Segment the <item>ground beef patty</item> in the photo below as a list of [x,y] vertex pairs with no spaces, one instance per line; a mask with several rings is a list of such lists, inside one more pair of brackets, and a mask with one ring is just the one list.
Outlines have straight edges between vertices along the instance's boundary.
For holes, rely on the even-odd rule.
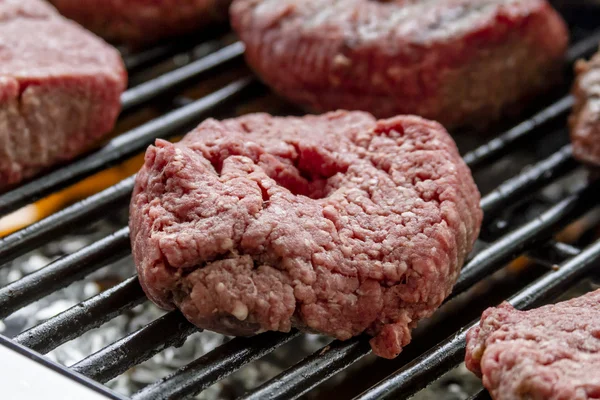
[[160,39],[189,33],[216,22],[224,22],[227,18],[227,13],[231,0],[48,0],[57,7],[62,14],[80,23],[94,32],[111,41],[137,46],[154,42]]
[[479,326],[468,332],[466,364],[470,370],[483,377],[483,383],[495,400],[538,399],[543,400],[575,399],[582,400],[600,398],[600,291],[595,291],[584,296],[554,305],[549,305],[525,312],[516,310],[506,302],[496,308],[490,308],[483,313]]
[[86,30],[62,17],[46,2],[39,0],[0,0],[0,191],[57,163],[72,159],[86,150],[112,129],[120,110],[120,95],[125,88],[127,79],[126,72],[119,54],[116,50]]
[[485,125],[501,116],[510,107],[512,111],[559,79],[568,40],[568,32],[562,19],[545,0],[398,0],[394,1],[350,0],[235,0],[231,8],[232,25],[246,45],[246,59],[263,80],[282,95],[311,110],[353,109],[369,111],[379,117],[388,117],[399,114],[415,114],[438,121],[448,128],[464,125]]
[[577,77],[572,91],[575,99],[575,103],[572,114],[570,118],[571,138],[573,145],[573,150],[575,157],[584,162],[591,165],[600,166],[600,53],[596,53],[589,62],[581,60],[576,64],[575,71]]
[[375,336],[370,343],[376,353],[384,357],[394,358],[410,340],[410,329],[421,319],[430,315],[449,293],[478,234],[482,216],[477,189],[451,138],[440,124],[409,115],[377,122],[369,113],[340,111],[319,116],[277,118],[261,113],[221,122],[208,119],[176,145],[160,140],[147,151],[145,164],[138,175],[131,205],[130,225],[133,251],[141,283],[151,299],[163,308],[179,307],[189,320],[200,327],[231,335],[250,335],[269,330],[288,331],[293,327],[323,333],[343,340],[364,332]]

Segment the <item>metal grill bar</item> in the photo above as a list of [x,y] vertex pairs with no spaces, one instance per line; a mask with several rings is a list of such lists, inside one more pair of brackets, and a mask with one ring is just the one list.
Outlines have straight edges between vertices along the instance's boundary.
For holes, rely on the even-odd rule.
[[[463,329],[418,358],[356,398],[362,400],[369,400],[395,398],[407,398],[464,360],[466,333],[474,324]],[[508,300],[516,309],[524,309],[534,307],[558,294],[562,290],[574,284],[582,277],[593,269],[600,260],[600,241],[597,241],[578,255],[565,263],[557,270],[548,273]]]
[[136,276],[134,276],[111,288],[89,299],[84,301],[32,328],[20,334],[13,339],[16,342],[40,353],[45,354],[64,343],[77,337],[90,330],[99,326],[121,314],[125,310],[130,309],[147,300]]
[[168,400],[192,396],[223,378],[238,370],[243,366],[271,352],[299,335],[298,331],[288,334],[284,334],[276,332],[268,332],[253,338],[236,338],[192,362],[175,373],[143,389],[132,397],[135,400],[147,399],[152,400]]
[[124,204],[129,200],[133,188],[135,176],[132,176],[107,189],[55,213],[50,216],[0,240],[0,266],[50,241],[60,235],[67,233],[78,223],[93,220],[119,205]]
[[360,336],[343,342],[336,340],[282,373],[270,381],[258,387],[241,398],[244,400],[287,399],[296,399],[340,371],[346,368],[370,353],[371,349],[367,338]]
[[554,154],[530,168],[525,172],[518,175],[513,178],[506,181],[482,199],[481,204],[485,217],[486,221],[489,221],[499,212],[514,204],[515,199],[522,197],[526,194],[532,194],[538,189],[546,185],[561,176],[573,170],[579,165],[572,156],[572,150],[571,145],[566,145]]
[[470,168],[477,168],[484,164],[492,162],[504,155],[515,146],[536,133],[538,133],[549,124],[557,120],[566,116],[573,106],[574,100],[572,96],[568,95],[560,99],[546,108],[539,112],[529,119],[522,122],[506,132],[474,150],[464,155],[464,160]]
[[244,51],[244,45],[240,42],[236,42],[204,57],[168,73],[127,90],[121,97],[122,110],[127,111],[144,104],[168,92],[173,90],[190,81],[198,78],[217,67],[223,67],[228,63],[232,61],[241,59]]
[[159,352],[171,346],[176,346],[183,343],[187,337],[199,329],[192,325],[177,311],[173,311],[152,322],[144,327],[82,360],[70,367],[75,371],[103,383],[124,372],[131,367],[145,361]]
[[578,59],[587,57],[591,56],[594,52],[598,50],[598,45],[600,42],[600,30],[597,30],[588,35],[582,40],[570,46],[567,52],[566,58],[568,63],[571,64],[575,63]]
[[547,240],[560,228],[565,226],[574,219],[583,214],[596,204],[598,190],[600,190],[600,182],[595,183],[561,201],[537,218],[501,238],[475,256],[462,270],[457,282],[450,297],[451,298],[465,291],[480,280],[494,272],[517,255],[536,244],[540,244]]
[[45,267],[26,276],[0,289],[0,318],[4,318],[19,309],[73,282],[82,278],[93,271],[112,262],[122,258],[129,254],[130,250],[129,232],[127,228],[121,230],[97,242],[63,258],[59,259]]
[[42,197],[74,183],[79,180],[128,158],[141,151],[159,137],[169,137],[180,132],[185,127],[198,120],[208,111],[240,94],[253,82],[253,78],[243,78],[232,83],[219,90],[188,105],[149,122],[111,140],[104,147],[92,154],[23,185],[12,191],[0,196],[0,216],[9,213]]
[[574,257],[580,254],[580,250],[577,248],[568,244],[559,242],[558,243],[554,243],[554,249],[557,253],[560,256],[564,259],[571,258],[569,257]]
[[548,244],[534,249],[528,253],[528,256],[536,262],[549,268],[555,268],[560,263],[568,259],[576,256],[580,253],[580,249],[568,244],[560,242],[550,241]]
[[199,44],[195,37],[191,38],[185,38],[172,42],[150,48],[131,54],[127,54],[123,56],[125,66],[130,73],[135,72],[148,66],[152,66],[163,61],[168,60],[179,54],[185,54],[200,46],[207,46],[210,48],[217,48],[221,47],[222,40],[217,39],[229,31],[225,29],[218,28],[210,30],[211,35],[203,35],[204,42]]

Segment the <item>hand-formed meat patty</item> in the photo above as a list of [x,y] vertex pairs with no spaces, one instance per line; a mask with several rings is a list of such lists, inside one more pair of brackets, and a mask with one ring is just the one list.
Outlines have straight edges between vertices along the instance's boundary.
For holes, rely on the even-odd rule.
[[120,109],[120,95],[125,88],[127,77],[122,61],[118,52],[101,40],[74,23],[63,18],[50,6],[42,0],[0,0],[0,191],[27,178],[56,163],[68,160],[80,154],[105,134],[111,131]]
[[577,63],[575,69],[577,77],[572,91],[575,98],[575,103],[572,114],[570,118],[571,138],[573,145],[574,156],[584,162],[591,165],[600,166],[600,53],[597,53],[589,62],[581,61]]
[[293,327],[323,333],[343,340],[364,332],[374,336],[370,344],[379,356],[394,358],[410,340],[410,329],[421,319],[430,315],[450,292],[461,267],[478,234],[482,216],[477,189],[451,138],[440,124],[409,115],[377,121],[368,113],[340,111],[319,116],[277,118],[261,113],[221,122],[208,119],[176,145],[161,140],[147,150],[145,164],[138,175],[132,200],[130,225],[133,251],[141,283],[151,299],[163,308],[179,307],[189,320],[200,327],[231,335],[251,335],[267,330],[288,331]]
[[231,0],[48,0],[55,5],[62,14],[80,23],[84,26],[108,40],[137,46],[151,43],[164,38],[190,33],[213,23],[226,21],[229,7]]
[[339,108],[368,111],[379,117],[388,117],[400,114],[413,114],[440,121],[447,129],[464,125],[484,126],[499,117],[509,108],[514,109],[554,83],[560,76],[569,35],[564,23],[554,9],[544,0],[405,0],[387,1],[365,0],[235,0],[231,8],[232,25],[246,45],[246,59],[263,80],[282,95],[311,110],[334,110]]
[[600,291],[595,291],[584,296],[554,305],[550,305],[524,312],[516,310],[506,302],[496,308],[490,308],[483,313],[479,326],[469,331],[467,338],[466,366],[472,371],[483,377],[483,383],[495,400],[516,400],[520,399],[551,400],[576,399],[580,400],[600,398]]

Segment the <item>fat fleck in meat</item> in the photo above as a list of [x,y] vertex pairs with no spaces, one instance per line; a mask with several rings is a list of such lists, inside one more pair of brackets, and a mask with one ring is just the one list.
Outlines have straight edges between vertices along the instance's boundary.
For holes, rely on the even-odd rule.
[[142,285],[152,301],[167,309],[177,307],[197,326],[230,335],[253,335],[267,330],[288,331],[293,327],[326,334],[343,340],[365,332],[375,337],[370,341],[375,353],[392,359],[410,342],[410,330],[419,320],[430,315],[449,293],[478,234],[482,216],[479,193],[451,138],[440,124],[409,115],[378,121],[368,113],[340,111],[319,116],[278,118],[259,113],[225,121],[206,120],[176,145],[160,140],[146,151],[146,161],[137,178],[130,209],[130,223],[133,252]]
[[136,46],[153,43],[158,40],[193,32],[214,23],[226,21],[228,8],[232,0],[80,0],[50,0],[63,15],[74,20],[108,40]]
[[555,10],[544,0],[408,0],[386,1],[362,0],[235,0],[231,8],[232,25],[246,45],[246,58],[249,64],[268,85],[285,97],[311,110],[351,109],[368,111],[381,118],[402,114],[415,114],[441,122],[447,129],[463,125],[484,126],[506,113],[513,113],[560,78],[568,37],[566,26]]
[[600,398],[600,291],[596,291],[575,299],[525,312],[516,310],[506,302],[496,308],[490,308],[484,312],[479,325],[468,333],[466,363],[470,370],[483,377],[483,383],[495,400],[561,400],[572,399],[583,400]]
[[126,85],[126,73],[119,53],[101,40],[74,23],[63,18],[50,6],[40,0],[0,0],[0,191],[55,164],[69,160],[82,153],[112,129],[120,108],[120,95]]
[[570,118],[571,138],[573,145],[573,150],[575,157],[584,162],[591,165],[600,166],[600,53],[596,53],[589,62],[581,60],[575,66],[576,80],[572,91],[575,98],[575,103],[573,112]]

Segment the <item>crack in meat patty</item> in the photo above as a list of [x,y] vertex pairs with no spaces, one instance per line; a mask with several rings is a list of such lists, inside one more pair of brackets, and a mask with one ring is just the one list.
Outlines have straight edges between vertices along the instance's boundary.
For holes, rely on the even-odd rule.
[[467,333],[467,345],[466,364],[469,369],[483,378],[484,386],[488,389],[495,400],[515,400],[520,399],[551,400],[574,399],[600,399],[600,291],[596,291],[574,299],[553,305],[544,306],[530,311],[518,311],[506,302],[496,308],[490,308],[484,312],[479,325]]
[[120,96],[127,84],[127,75],[119,53],[103,41],[74,23],[62,17],[48,4],[39,0],[0,0],[0,191],[20,182],[57,163],[69,160],[81,154],[112,129],[120,110]]
[[288,331],[293,327],[326,334],[343,340],[365,332],[375,337],[370,342],[377,355],[393,358],[410,342],[410,329],[436,309],[452,289],[464,261],[478,235],[482,214],[479,205],[480,195],[450,136],[440,124],[410,115],[378,121],[368,113],[340,111],[319,116],[277,118],[261,113],[223,121],[207,120],[176,145],[160,140],[147,150],[145,164],[137,176],[130,211],[131,243],[140,281],[149,297],[164,309],[178,308],[197,326],[230,335],[253,335],[267,330]]
[[439,121],[447,128],[469,125],[483,127],[503,115],[517,111],[521,106],[560,79],[568,37],[566,26],[555,10],[545,0],[399,0],[395,1],[349,0],[235,0],[230,10],[232,25],[246,45],[246,61],[267,84],[284,97],[311,110],[351,109],[368,111],[381,118],[402,114],[413,114]]
[[574,156],[581,161],[591,165],[600,166],[600,52],[593,56],[589,62],[581,60],[576,63],[575,71],[576,77],[572,92],[575,99],[573,111],[569,121],[570,123],[570,131]]
[[190,33],[217,22],[223,22],[227,21],[228,9],[232,0],[86,0],[49,0],[63,15],[76,21],[94,32],[110,41],[138,46],[155,42],[161,39]]

